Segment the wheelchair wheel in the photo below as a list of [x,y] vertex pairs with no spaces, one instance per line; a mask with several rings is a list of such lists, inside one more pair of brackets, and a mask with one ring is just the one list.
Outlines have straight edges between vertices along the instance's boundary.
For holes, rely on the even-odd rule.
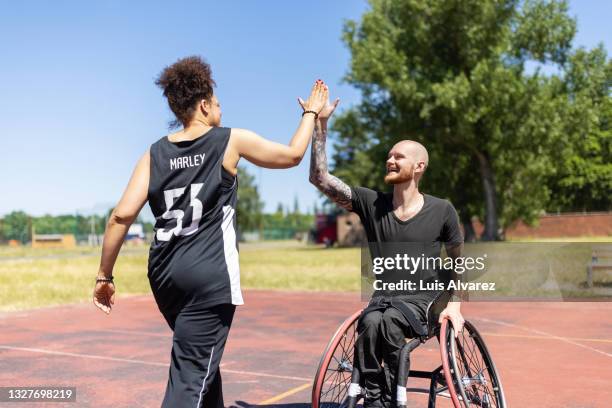
[[351,379],[353,369],[354,347],[357,336],[357,322],[361,313],[361,309],[348,318],[341,324],[328,344],[322,357],[318,367],[313,386],[312,397],[312,408],[338,408],[344,406]]
[[449,393],[456,408],[470,408],[474,407],[491,408],[506,408],[505,398],[499,375],[482,337],[476,329],[469,321],[465,321],[464,330],[455,340],[452,324],[446,319],[442,322],[440,343],[442,362]]

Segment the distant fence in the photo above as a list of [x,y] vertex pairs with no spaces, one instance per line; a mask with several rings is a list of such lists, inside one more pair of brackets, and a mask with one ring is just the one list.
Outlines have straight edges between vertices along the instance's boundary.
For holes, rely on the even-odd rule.
[[[506,239],[519,238],[548,238],[571,237],[601,237],[612,236],[612,212],[591,212],[589,213],[571,213],[549,214],[541,216],[536,226],[530,227],[522,222],[518,222],[506,229],[505,233]],[[484,227],[477,219],[473,223],[475,231],[478,236],[482,233]]]
[[306,239],[310,235],[310,231],[301,229],[291,228],[268,228],[262,230],[262,233],[258,235],[258,239],[269,240],[302,240]]

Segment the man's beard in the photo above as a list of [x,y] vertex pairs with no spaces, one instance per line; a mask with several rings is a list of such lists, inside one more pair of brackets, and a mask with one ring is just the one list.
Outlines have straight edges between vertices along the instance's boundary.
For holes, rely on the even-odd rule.
[[398,172],[388,172],[384,178],[384,183],[392,185],[399,184],[407,182],[413,179],[413,174],[409,170],[405,169]]

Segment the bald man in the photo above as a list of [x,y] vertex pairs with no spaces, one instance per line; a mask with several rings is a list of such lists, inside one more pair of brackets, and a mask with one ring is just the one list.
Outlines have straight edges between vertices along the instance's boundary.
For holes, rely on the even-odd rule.
[[[439,256],[442,243],[446,246],[447,252],[451,257],[459,257],[463,241],[457,214],[451,203],[419,191],[419,183],[430,163],[426,148],[416,141],[404,140],[394,145],[388,153],[384,182],[394,188],[390,194],[362,187],[351,187],[328,172],[326,152],[327,122],[338,103],[337,99],[333,104],[328,103],[319,115],[312,143],[310,174],[310,182],[333,201],[343,208],[359,215],[367,236],[372,259],[380,255],[393,243],[419,243],[433,254]],[[439,292],[429,291],[408,294],[376,290],[358,322],[358,335],[355,352],[355,364],[360,372],[360,384],[353,384],[349,390],[349,396],[355,397],[365,389],[364,404],[365,408],[397,406],[406,406],[406,384],[397,384],[396,380],[399,361],[399,353],[407,338],[412,338],[425,334],[427,306]],[[449,318],[458,332],[463,326],[459,297],[454,297],[441,314],[439,319]]]

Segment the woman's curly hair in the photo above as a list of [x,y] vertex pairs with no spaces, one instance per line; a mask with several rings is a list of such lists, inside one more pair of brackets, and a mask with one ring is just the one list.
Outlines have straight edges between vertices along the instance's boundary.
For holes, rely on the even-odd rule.
[[213,88],[216,84],[212,78],[211,66],[198,56],[190,56],[185,58],[180,59],[173,64],[164,68],[155,82],[163,91],[163,95],[167,98],[169,106],[172,111],[175,115],[176,119],[170,122],[170,128],[178,128],[180,125],[187,126],[194,114],[197,107],[197,103],[202,99],[209,100],[213,94]]

